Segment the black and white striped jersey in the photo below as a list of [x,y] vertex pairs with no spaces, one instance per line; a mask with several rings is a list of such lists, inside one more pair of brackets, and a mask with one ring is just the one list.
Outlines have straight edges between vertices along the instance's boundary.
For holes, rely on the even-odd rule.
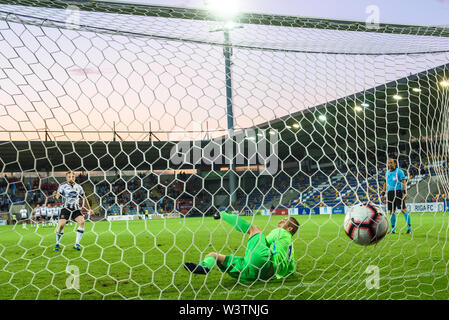
[[20,210],[21,218],[24,219],[28,217],[28,213],[27,209],[22,209]]
[[79,205],[79,201],[81,197],[85,195],[85,193],[83,189],[79,184],[75,183],[73,186],[67,183],[63,183],[65,184],[60,185],[57,192],[59,194],[62,196],[62,208],[67,208],[72,210],[76,210],[80,209]]

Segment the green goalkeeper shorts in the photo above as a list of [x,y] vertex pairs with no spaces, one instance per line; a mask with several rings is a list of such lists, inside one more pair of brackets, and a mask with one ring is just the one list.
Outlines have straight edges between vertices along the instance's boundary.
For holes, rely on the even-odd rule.
[[231,277],[236,278],[242,281],[269,280],[273,276],[274,272],[273,264],[270,260],[270,250],[265,237],[261,232],[252,236],[248,241],[244,257],[234,256],[236,255],[228,255],[222,264],[218,266],[221,271],[228,273]]

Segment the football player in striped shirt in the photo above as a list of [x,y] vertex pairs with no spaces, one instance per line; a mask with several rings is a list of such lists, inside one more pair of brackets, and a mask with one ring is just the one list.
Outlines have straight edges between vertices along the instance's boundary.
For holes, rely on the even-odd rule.
[[62,207],[59,219],[59,223],[57,228],[55,252],[59,251],[61,238],[62,238],[64,228],[68,220],[74,220],[79,225],[76,233],[76,241],[74,247],[77,250],[81,250],[80,246],[80,242],[84,232],[85,221],[79,205],[81,199],[85,201],[87,207],[90,213],[91,208],[88,200],[82,187],[76,183],[76,176],[74,172],[66,172],[66,183],[60,185],[57,191],[53,191],[53,196],[57,201],[61,196],[62,200]]
[[40,222],[41,216],[40,206],[41,205],[37,204],[33,211],[34,221],[34,223],[38,226],[39,224],[39,220]]
[[53,216],[54,224],[57,225],[58,223],[60,211],[61,210],[57,203],[54,203],[53,212]]
[[48,219],[47,205],[47,201],[45,201],[45,202],[40,208],[41,217],[42,221],[42,226],[45,226]]
[[57,214],[55,204],[54,202],[50,202],[48,205],[47,209],[48,215],[48,221],[50,226],[54,226],[56,223]]
[[23,228],[26,229],[27,229],[26,224],[27,219],[28,221],[28,212],[25,206],[26,205],[22,205],[21,210],[19,211],[22,223]]

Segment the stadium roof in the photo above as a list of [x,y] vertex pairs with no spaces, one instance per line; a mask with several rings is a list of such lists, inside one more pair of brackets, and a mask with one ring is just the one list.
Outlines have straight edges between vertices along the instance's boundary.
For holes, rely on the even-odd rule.
[[[399,142],[408,143],[415,139],[438,134],[440,129],[443,107],[447,107],[449,96],[445,89],[440,86],[440,81],[449,78],[449,64],[428,70],[377,87],[335,100],[289,116],[273,120],[252,129],[260,131],[274,129],[280,133],[279,148],[279,157],[283,162],[298,161],[308,158],[317,163],[338,159],[345,161],[351,159],[351,155],[360,153],[369,157],[374,155],[376,150],[386,151],[389,146],[398,147]],[[2,172],[29,171],[63,171],[68,169],[82,171],[105,170],[140,170],[173,169],[178,168],[170,162],[170,153],[176,141],[138,141],[137,142],[99,141],[94,142],[12,141],[0,142],[0,163]],[[367,104],[360,113],[354,110],[355,105],[361,106],[362,102]],[[319,115],[326,115],[326,121],[320,121]],[[400,95],[402,100],[394,100],[393,95]],[[211,141],[201,141],[203,147]],[[293,127],[296,122],[301,126],[297,129]],[[192,168],[191,164],[178,167]],[[236,131],[236,138],[243,133]],[[419,88],[420,92],[415,92],[412,88]]]
[[[441,132],[443,121],[448,121],[441,117],[447,110],[449,102],[449,95],[446,89],[440,86],[441,81],[449,78],[449,63],[444,65],[390,82],[383,85],[332,101],[261,125],[260,129],[270,127],[278,130],[282,136],[279,155],[281,159],[294,159],[303,154],[309,154],[312,158],[325,160],[334,159],[337,155],[343,159],[350,159],[350,155],[359,153],[364,154],[368,157],[374,155],[374,150],[382,150],[387,153],[388,147],[395,147],[399,151],[399,143],[410,143],[421,138],[434,136]],[[286,128],[296,123],[300,124],[300,129]],[[320,114],[326,117],[325,122],[319,119]],[[396,100],[394,96],[399,96],[401,100]],[[354,110],[357,105],[359,111]]]

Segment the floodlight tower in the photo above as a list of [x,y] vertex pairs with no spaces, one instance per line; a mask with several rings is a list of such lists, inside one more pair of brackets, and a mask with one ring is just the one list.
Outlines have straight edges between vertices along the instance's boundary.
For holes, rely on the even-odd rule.
[[234,139],[234,120],[232,98],[232,76],[231,67],[232,63],[231,59],[232,53],[232,43],[230,37],[230,31],[242,27],[235,24],[234,20],[239,12],[238,0],[205,0],[205,4],[210,12],[221,21],[223,21],[223,26],[210,31],[213,32],[224,31],[224,46],[223,51],[225,63],[225,77],[227,112],[227,124],[228,136],[232,141],[232,146],[231,150],[227,155],[230,162],[229,171],[229,189],[231,206],[235,205],[236,197],[236,173],[234,159],[234,148],[235,144]]

